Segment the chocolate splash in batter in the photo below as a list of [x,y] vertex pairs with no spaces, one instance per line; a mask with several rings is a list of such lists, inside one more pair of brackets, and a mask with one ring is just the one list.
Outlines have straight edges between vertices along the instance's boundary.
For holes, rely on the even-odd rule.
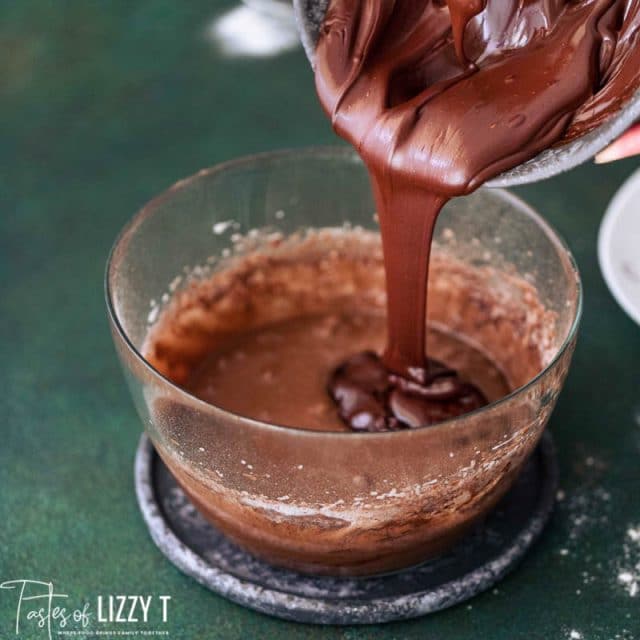
[[492,177],[536,155],[569,133],[575,120],[579,132],[590,125],[582,109],[590,109],[592,121],[628,89],[624,81],[637,80],[640,59],[638,42],[639,2],[635,0],[389,0],[331,0],[316,50],[316,88],[336,131],[355,146],[369,169],[380,221],[387,281],[388,339],[382,360],[370,353],[357,355],[336,370],[328,385],[344,421],[356,430],[377,430],[429,424],[484,405],[482,394],[449,370],[425,357],[426,294],[430,246],[437,215],[448,199],[471,192]]
[[428,378],[417,381],[390,373],[376,353],[364,352],[354,356],[335,370],[330,380],[330,392],[339,407],[339,416],[355,431],[381,431],[398,429],[406,426],[415,427],[430,425],[486,405],[487,400],[483,393],[474,385],[462,382],[455,370],[450,369],[432,358],[427,361]]

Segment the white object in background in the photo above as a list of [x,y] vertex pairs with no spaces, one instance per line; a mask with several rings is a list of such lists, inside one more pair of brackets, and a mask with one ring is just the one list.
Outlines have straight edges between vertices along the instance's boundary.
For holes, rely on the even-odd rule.
[[640,169],[637,169],[625,182],[612,199],[608,207],[599,231],[598,248],[600,267],[607,285],[617,301],[630,317],[640,324]]
[[208,37],[221,49],[222,53],[228,56],[251,57],[269,57],[296,48],[300,43],[295,21],[292,5],[281,0],[245,0],[239,6],[228,11],[215,19],[207,28]]

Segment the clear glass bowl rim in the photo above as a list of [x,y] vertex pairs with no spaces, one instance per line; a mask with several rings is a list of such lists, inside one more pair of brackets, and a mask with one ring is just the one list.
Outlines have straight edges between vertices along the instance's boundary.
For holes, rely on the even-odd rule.
[[118,318],[112,294],[112,275],[115,270],[115,260],[119,252],[143,221],[154,214],[157,208],[177,191],[188,188],[199,179],[259,162],[266,162],[292,156],[334,159],[341,158],[361,162],[355,151],[347,146],[327,145],[282,149],[243,156],[219,163],[178,181],[143,206],[124,226],[116,237],[107,258],[104,280],[104,292],[109,320],[130,353],[160,384],[167,386],[189,403],[208,412],[215,411],[256,428],[290,433],[296,437],[325,438],[395,438],[424,429],[443,431],[454,429],[476,414],[491,411],[509,402],[514,398],[525,393],[550,371],[561,358],[576,336],[582,314],[583,302],[583,290],[577,264],[567,244],[559,233],[528,204],[518,196],[502,188],[490,188],[492,192],[533,220],[543,231],[560,255],[566,256],[575,281],[577,298],[576,311],[570,328],[563,342],[551,360],[535,377],[498,400],[480,408],[434,425],[388,432],[353,432],[319,431],[270,423],[240,415],[199,399],[171,381],[152,366],[132,343]]

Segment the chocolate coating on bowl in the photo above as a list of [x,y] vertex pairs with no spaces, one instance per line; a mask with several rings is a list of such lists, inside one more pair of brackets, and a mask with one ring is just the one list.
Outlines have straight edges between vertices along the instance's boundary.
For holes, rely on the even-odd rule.
[[333,0],[329,5],[316,49],[316,84],[319,97],[337,132],[354,144],[369,164],[399,175],[441,196],[451,197],[473,190],[486,180],[530,158],[558,140],[570,138],[590,130],[628,98],[640,84],[640,2],[636,0],[527,0],[518,3],[499,0],[400,0],[375,4],[361,0]]

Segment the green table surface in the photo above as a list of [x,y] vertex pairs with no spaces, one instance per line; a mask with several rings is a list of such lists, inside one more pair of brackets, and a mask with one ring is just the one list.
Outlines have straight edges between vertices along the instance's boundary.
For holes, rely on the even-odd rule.
[[[616,306],[601,277],[596,256],[597,230],[607,202],[639,160],[598,167],[590,163],[558,178],[517,190],[562,233],[575,253],[584,281],[586,302],[578,347],[568,380],[550,424],[558,448],[563,498],[542,538],[519,567],[498,588],[457,607],[421,619],[379,626],[334,628],[287,623],[248,611],[207,591],[173,567],[152,544],[139,513],[133,490],[132,463],[141,428],[119,368],[107,326],[102,282],[105,260],[117,231],[144,202],[179,178],[226,159],[263,150],[335,142],[335,137],[316,102],[311,74],[301,48],[270,58],[225,58],[207,37],[207,25],[233,2],[23,0],[0,5],[0,581],[27,579],[54,582],[56,591],[67,594],[69,608],[108,594],[171,595],[167,623],[147,625],[174,638],[403,638],[588,639],[640,638],[640,596],[630,597],[617,575],[640,560],[640,549],[626,532],[640,523],[639,474],[640,452],[640,329]],[[0,638],[15,637],[16,592],[0,589]],[[94,616],[88,629],[145,629],[145,624],[98,624]],[[20,637],[44,638],[47,632],[24,622]]]

